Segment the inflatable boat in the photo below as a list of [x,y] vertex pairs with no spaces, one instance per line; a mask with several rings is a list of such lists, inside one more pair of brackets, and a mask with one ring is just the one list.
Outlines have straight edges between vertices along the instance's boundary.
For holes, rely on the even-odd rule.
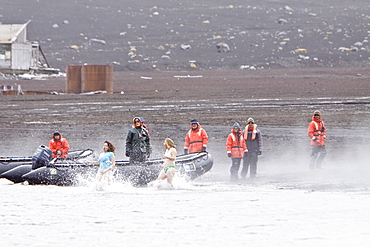
[[0,157],[0,178],[5,178],[15,183],[18,183],[26,181],[21,177],[25,174],[37,168],[56,162],[56,160],[60,163],[66,163],[68,164],[78,162],[85,159],[89,157],[93,158],[95,154],[92,149],[78,150],[68,152],[68,158],[58,158],[54,160],[51,160],[51,152],[48,148],[43,145],[38,147],[33,156],[29,157]]
[[[88,164],[84,163],[56,163],[35,169],[23,175],[22,178],[30,184],[32,185],[39,184],[65,186],[75,186],[82,185],[88,181],[93,181],[97,172],[99,165]],[[147,184],[156,179],[162,167],[164,160],[162,159],[152,159],[143,163],[137,164],[132,164],[128,161],[116,161],[116,165],[113,171],[114,180],[117,181],[129,182],[135,187],[148,185]],[[200,153],[196,153],[177,156],[176,161],[177,171],[180,176],[184,176],[188,181],[198,177],[211,170],[213,163],[213,157],[208,153],[202,152]]]

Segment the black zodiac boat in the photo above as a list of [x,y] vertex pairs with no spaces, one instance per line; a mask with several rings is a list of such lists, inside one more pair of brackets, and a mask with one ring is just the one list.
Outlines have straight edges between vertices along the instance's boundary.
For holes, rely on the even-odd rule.
[[[94,177],[98,169],[99,165],[95,165],[83,163],[55,163],[31,171],[23,175],[22,178],[32,185],[37,184],[51,185],[68,186],[79,185],[85,181]],[[164,160],[162,159],[152,159],[140,164],[130,164],[129,161],[116,161],[116,165],[113,174],[115,180],[129,182],[134,186],[144,186],[157,178]],[[202,175],[210,170],[213,165],[213,157],[208,153],[202,152],[200,153],[196,153],[177,156],[176,161],[177,170],[179,174],[189,180],[191,180]]]
[[[93,164],[86,164],[84,159],[94,153],[89,149],[74,153],[74,155],[69,153],[69,158],[65,159],[57,159],[51,160],[51,150],[42,145],[36,151],[30,160],[26,160],[21,164],[1,174],[0,178],[5,178],[14,182],[14,183],[27,182],[32,185],[39,184],[47,185],[70,186],[82,184],[95,176],[97,172],[99,165]],[[156,179],[161,169],[164,159],[151,159],[143,163],[132,164],[128,161],[117,161],[113,173],[115,180],[130,182],[134,186],[143,186]],[[213,163],[213,157],[208,153],[204,152],[176,156],[176,162],[177,170],[179,174],[189,180],[196,178],[211,170]]]
[[[18,183],[26,181],[21,177],[25,174],[41,166],[46,166],[50,163],[56,162],[50,160],[51,156],[51,152],[48,148],[43,145],[41,145],[36,151],[33,156],[29,157],[0,157],[0,178],[5,178],[15,183]],[[58,163],[74,163],[94,155],[94,151],[90,149],[83,150],[70,151],[67,158],[58,158]]]

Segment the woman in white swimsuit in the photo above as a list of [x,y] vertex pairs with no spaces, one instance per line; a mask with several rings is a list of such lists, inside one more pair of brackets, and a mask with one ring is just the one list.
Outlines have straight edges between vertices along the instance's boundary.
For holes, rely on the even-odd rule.
[[172,180],[173,182],[173,177],[175,176],[176,170],[175,162],[177,153],[176,147],[174,144],[173,140],[169,139],[171,138],[166,138],[164,142],[164,147],[165,145],[166,150],[165,154],[161,156],[165,159],[164,162],[162,169],[159,174],[157,179],[162,180],[166,179],[167,177],[167,181],[173,188]]

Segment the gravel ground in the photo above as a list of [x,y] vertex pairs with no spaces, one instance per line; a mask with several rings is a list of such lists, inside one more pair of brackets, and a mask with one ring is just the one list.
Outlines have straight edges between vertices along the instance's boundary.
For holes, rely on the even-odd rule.
[[[328,0],[324,1],[318,0],[301,1],[293,0],[271,0],[249,1],[229,0],[169,1],[165,0],[149,1],[109,0],[79,1],[72,0],[56,1],[28,0],[13,0],[2,3],[0,7],[0,22],[7,24],[21,24],[31,20],[28,29],[28,40],[39,42],[51,67],[63,70],[70,64],[113,64],[116,71],[151,71],[153,65],[160,71],[235,69],[250,66],[257,69],[280,68],[334,67],[369,67],[369,20],[370,6],[368,0]],[[218,52],[217,44],[224,43],[229,47],[229,52]]]
[[[100,152],[102,141],[111,140],[117,147],[117,159],[124,159],[124,141],[133,116],[141,116],[145,118],[151,132],[154,152],[152,157],[159,157],[163,151],[163,140],[167,137],[173,138],[181,154],[185,134],[189,127],[190,120],[196,118],[207,131],[210,138],[209,150],[215,157],[215,169],[223,169],[226,173],[229,165],[225,149],[225,141],[233,122],[238,121],[244,126],[248,117],[253,117],[264,135],[264,152],[261,158],[261,164],[299,164],[306,167],[309,154],[309,141],[306,135],[307,127],[314,110],[321,110],[328,129],[328,162],[337,165],[352,162],[354,153],[358,163],[365,162],[365,156],[370,144],[369,80],[370,74],[369,70],[358,68],[342,69],[286,69],[255,71],[212,71],[191,73],[179,72],[156,72],[152,73],[136,72],[125,73],[115,72],[114,77],[114,94],[86,95],[63,95],[66,83],[65,77],[39,81],[2,81],[2,83],[16,83],[21,85],[24,91],[60,92],[60,95],[36,95],[0,96],[1,156],[30,156],[40,144],[47,144],[54,130],[60,130],[69,141],[72,149],[91,148]],[[177,78],[189,75],[199,78]]]

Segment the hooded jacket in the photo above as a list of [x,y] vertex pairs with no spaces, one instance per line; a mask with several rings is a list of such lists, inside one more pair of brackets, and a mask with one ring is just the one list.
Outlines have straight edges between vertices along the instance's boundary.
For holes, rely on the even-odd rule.
[[242,132],[239,128],[239,130],[236,134],[234,131],[234,129],[231,129],[231,133],[228,135],[226,143],[226,149],[228,154],[231,153],[231,158],[243,158],[245,152],[248,152],[248,150],[242,134]]
[[133,120],[133,126],[128,132],[126,139],[126,156],[130,156],[130,161],[134,161],[143,162],[149,157],[152,151],[150,143],[150,138],[148,133],[146,129],[141,125],[137,127],[135,124],[135,120],[140,118],[135,117]]
[[310,138],[311,139],[310,144],[312,146],[323,146],[325,145],[326,137],[326,127],[323,121],[322,120],[321,115],[319,120],[318,120],[314,117],[312,117],[312,120],[308,126],[308,135]]
[[190,124],[190,129],[187,133],[185,139],[185,141],[184,150],[188,150],[189,153],[192,153],[201,152],[203,147],[206,148],[208,144],[208,136],[206,132],[201,126],[198,122],[197,127],[194,131],[191,126]]
[[53,134],[52,138],[49,143],[49,148],[52,152],[52,158],[55,158],[57,154],[57,151],[61,151],[63,153],[58,157],[63,158],[67,158],[69,149],[70,149],[68,141],[60,135],[60,139],[58,140],[55,139]]

